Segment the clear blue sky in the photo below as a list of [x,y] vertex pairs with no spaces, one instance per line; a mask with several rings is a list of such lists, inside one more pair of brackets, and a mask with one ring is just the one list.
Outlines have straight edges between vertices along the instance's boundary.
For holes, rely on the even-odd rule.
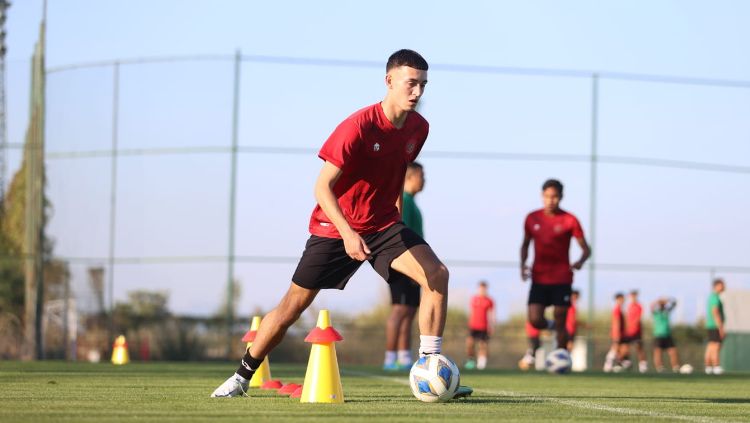
[[[431,63],[572,69],[750,80],[749,29],[750,3],[742,1],[615,1],[453,2],[337,2],[48,1],[48,67],[83,62],[147,56],[234,53],[384,61],[393,50],[406,47],[420,51]],[[750,266],[747,187],[750,175],[610,165],[600,165],[596,257],[602,263]],[[590,148],[590,82],[583,79],[473,74],[432,70],[422,112],[431,121],[431,134],[424,151],[467,151],[587,154]],[[426,238],[444,259],[517,260],[524,214],[540,205],[538,188],[546,177],[559,177],[567,186],[563,205],[589,227],[588,164],[527,161],[478,161],[423,158],[429,183],[417,199],[424,213]],[[645,157],[750,166],[750,90],[603,80],[600,86],[600,154]],[[211,155],[127,157],[119,161],[117,254],[126,257],[227,254],[228,157]],[[318,148],[341,118],[383,97],[382,70],[243,64],[240,144]],[[231,66],[230,62],[126,66],[121,71],[119,140],[122,148],[229,145],[231,133]],[[321,162],[315,156],[240,155],[236,235],[238,255],[299,256],[304,245],[308,216],[314,204],[311,186]],[[109,158],[48,161],[49,194],[55,209],[49,228],[60,256],[105,257],[108,250]],[[96,69],[54,74],[48,79],[48,151],[107,149],[110,145],[111,69]],[[121,265],[116,268],[116,300],[135,288],[169,289],[174,311],[207,315],[217,309],[224,291],[226,264]],[[28,115],[28,63],[42,11],[41,0],[13,3],[8,20],[9,141],[21,143]],[[701,315],[710,277],[706,274],[599,271],[596,303],[604,308],[615,291],[640,287],[645,301],[670,293],[682,301],[677,317],[689,320]],[[516,269],[452,268],[452,302],[463,305],[480,277],[488,279],[502,318],[524,308],[527,287],[519,282]],[[239,312],[269,308],[287,287],[295,265],[239,263],[236,272],[244,287]],[[326,292],[316,304],[346,311],[361,310],[385,298],[385,285],[368,269],[360,272],[345,292]],[[74,265],[74,283],[82,297],[86,296],[85,266]],[[750,275],[726,274],[730,287],[750,288]],[[587,273],[582,271],[575,284],[586,291]],[[17,166],[18,153],[9,156]]]

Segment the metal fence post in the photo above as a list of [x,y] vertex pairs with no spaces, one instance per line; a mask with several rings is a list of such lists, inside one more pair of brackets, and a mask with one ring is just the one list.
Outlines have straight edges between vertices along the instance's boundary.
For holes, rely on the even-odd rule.
[[118,158],[118,134],[119,112],[119,62],[115,62],[113,66],[113,90],[112,113],[112,129],[111,138],[112,150],[111,154],[110,201],[109,242],[108,263],[108,279],[109,337],[108,342],[112,340],[114,336],[114,302],[113,298],[114,284],[114,265],[116,241],[117,170]]
[[598,126],[598,74],[594,73],[592,77],[591,108],[591,131],[590,182],[590,198],[589,235],[590,246],[592,253],[589,261],[588,288],[588,315],[587,319],[588,323],[587,334],[587,369],[592,370],[594,362],[594,354],[593,325],[595,317],[595,267],[596,245],[596,201],[597,179],[597,148]]
[[234,63],[234,73],[233,94],[231,154],[230,181],[228,241],[228,263],[226,313],[227,335],[227,356],[229,359],[233,347],[232,330],[234,319],[233,301],[234,289],[235,240],[235,221],[237,165],[238,143],[238,137],[240,89],[241,53],[238,49],[235,54]]

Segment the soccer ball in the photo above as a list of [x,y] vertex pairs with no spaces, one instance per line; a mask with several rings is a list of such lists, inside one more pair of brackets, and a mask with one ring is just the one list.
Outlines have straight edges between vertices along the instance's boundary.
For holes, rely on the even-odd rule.
[[559,348],[552,351],[547,357],[545,361],[545,366],[548,372],[552,373],[561,374],[570,372],[572,365],[572,363],[569,352],[565,349]]
[[411,368],[409,379],[411,390],[415,397],[421,401],[426,402],[439,402],[451,400],[459,387],[460,378],[459,370],[455,363],[447,357],[439,354],[429,354],[418,359]]
[[682,374],[692,374],[694,369],[693,370],[693,366],[689,364],[683,364],[679,369],[679,373]]

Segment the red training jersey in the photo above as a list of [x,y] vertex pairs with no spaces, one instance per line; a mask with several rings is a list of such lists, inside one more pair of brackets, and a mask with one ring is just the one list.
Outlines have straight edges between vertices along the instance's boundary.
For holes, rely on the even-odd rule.
[[[368,234],[381,231],[398,222],[401,218],[395,203],[402,192],[407,164],[415,160],[428,136],[429,124],[418,112],[409,112],[402,128],[398,129],[387,119],[380,102],[357,111],[341,123],[332,133],[319,151],[319,157],[341,169],[342,174],[333,186],[333,192],[348,223],[358,234]],[[316,205],[309,223],[310,232],[314,235],[330,238],[342,238],[335,226],[322,210],[320,205]]]
[[[614,340],[622,340],[624,322],[624,318],[621,307],[616,304],[612,311],[611,332],[611,338]],[[619,321],[619,331],[616,324]]]
[[642,306],[638,303],[631,302],[627,308],[626,313],[625,336],[631,337],[641,335],[641,328]]
[[540,333],[540,329],[535,328],[531,323],[527,321],[525,326],[526,332],[528,338],[535,338],[539,337]]
[[568,309],[566,320],[566,329],[569,335],[573,336],[576,332],[577,327],[577,323],[576,306],[572,302]]
[[471,311],[469,321],[469,330],[487,331],[489,326],[488,317],[488,312],[494,309],[494,301],[488,296],[475,295],[471,300],[470,307]]
[[532,268],[532,279],[533,283],[548,285],[558,285],[573,284],[573,273],[570,267],[569,252],[571,238],[582,239],[584,235],[581,225],[575,216],[561,209],[553,216],[546,215],[542,209],[529,213],[526,218],[524,227],[526,236],[530,237],[534,243],[534,262]]

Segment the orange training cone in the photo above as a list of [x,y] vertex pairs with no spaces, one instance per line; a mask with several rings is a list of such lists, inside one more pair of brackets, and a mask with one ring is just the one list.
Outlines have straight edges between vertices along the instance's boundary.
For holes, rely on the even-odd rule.
[[123,365],[129,363],[129,355],[126,340],[124,335],[119,335],[116,339],[113,345],[113,350],[111,360],[112,363],[116,365]]
[[331,326],[329,312],[328,310],[320,310],[317,325],[307,336],[304,341],[313,343],[301,395],[300,402],[307,403],[343,403],[344,399],[337,360],[334,342],[343,340],[342,336]]
[[[267,357],[265,357],[259,368],[256,371],[250,381],[249,387],[256,388],[263,386],[264,383],[271,380],[270,365]],[[261,316],[253,316],[251,323],[251,329],[243,336],[242,341],[247,343],[245,348],[250,349],[252,343],[255,339],[257,332],[261,322]]]

